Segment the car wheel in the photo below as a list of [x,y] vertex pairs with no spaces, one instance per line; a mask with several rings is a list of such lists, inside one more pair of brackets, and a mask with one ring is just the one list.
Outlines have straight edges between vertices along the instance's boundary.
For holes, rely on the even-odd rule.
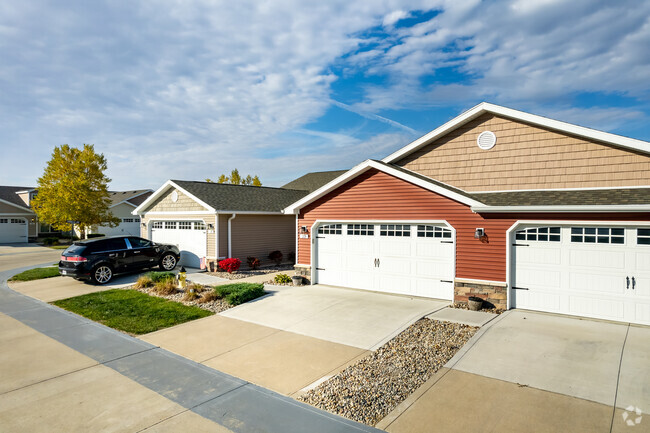
[[159,265],[161,269],[165,271],[169,271],[173,270],[176,266],[177,265],[177,261],[176,257],[172,254],[165,254],[162,258]]
[[104,264],[100,264],[94,268],[91,274],[91,279],[93,283],[102,285],[107,283],[111,280],[113,276],[113,272],[112,268],[108,265]]

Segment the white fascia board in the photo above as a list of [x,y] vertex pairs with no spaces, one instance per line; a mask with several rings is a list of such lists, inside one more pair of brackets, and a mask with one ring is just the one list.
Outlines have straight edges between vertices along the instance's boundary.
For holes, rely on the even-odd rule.
[[284,209],[284,213],[298,213],[301,208],[314,201],[368,170],[373,168],[400,179],[418,186],[469,206],[484,206],[482,203],[450,190],[399,170],[384,165],[372,160],[367,160],[362,163],[295,203]]
[[391,163],[403,157],[485,113],[491,113],[562,132],[586,138],[645,153],[650,155],[650,143],[643,141],[572,124],[488,103],[483,102],[465,112],[385,158],[381,161]]
[[487,206],[483,205],[479,206],[472,206],[471,210],[476,213],[528,213],[535,212],[542,213],[549,212],[556,213],[560,212],[565,213],[614,212],[650,212],[650,204],[641,204],[639,205],[585,205],[563,206]]
[[140,196],[146,193],[151,192],[153,191],[151,190],[147,190],[139,194],[131,196],[128,198],[124,200],[109,207],[109,208],[117,206],[121,204],[126,203],[134,207],[135,208],[137,208],[137,206],[132,203],[129,202],[129,200]]
[[146,209],[146,207],[161,196],[168,188],[172,187],[177,189],[201,205],[206,208],[206,212],[216,213],[216,210],[181,187],[176,184],[170,180],[168,180],[157,190],[151,195],[140,205],[131,213],[134,215],[141,214],[142,210]]
[[8,201],[1,199],[0,198],[0,202],[14,207],[26,212],[30,213],[34,213],[32,210],[26,207],[18,205]]
[[219,214],[227,214],[250,215],[285,215],[285,213],[281,211],[271,212],[273,211],[248,211],[226,210],[217,210],[216,212]]
[[109,206],[109,208],[115,207],[122,204],[128,204],[135,208],[137,208],[137,206],[129,202],[128,203],[128,199],[121,202],[119,202],[113,205]]

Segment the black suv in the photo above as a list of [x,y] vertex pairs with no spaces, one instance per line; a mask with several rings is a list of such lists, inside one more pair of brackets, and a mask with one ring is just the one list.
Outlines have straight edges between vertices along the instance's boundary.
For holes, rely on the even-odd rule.
[[165,271],[171,271],[176,267],[180,254],[178,248],[173,245],[157,244],[142,238],[130,236],[120,236],[118,237],[98,238],[76,242],[62,253],[59,264],[59,271],[60,275],[89,280],[96,284],[104,284],[109,282],[116,273],[128,272],[158,266]]

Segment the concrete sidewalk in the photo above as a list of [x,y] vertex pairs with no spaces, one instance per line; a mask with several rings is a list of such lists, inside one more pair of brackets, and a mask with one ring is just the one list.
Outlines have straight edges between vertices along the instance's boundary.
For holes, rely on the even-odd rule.
[[[188,272],[187,277],[189,281],[208,286],[213,286],[226,284],[246,282],[249,283],[260,283],[264,284],[269,281],[273,281],[274,277],[279,274],[293,274],[293,271],[280,271],[272,273],[231,280],[227,278],[223,278],[200,271],[195,272]],[[283,287],[282,285],[277,287]]]

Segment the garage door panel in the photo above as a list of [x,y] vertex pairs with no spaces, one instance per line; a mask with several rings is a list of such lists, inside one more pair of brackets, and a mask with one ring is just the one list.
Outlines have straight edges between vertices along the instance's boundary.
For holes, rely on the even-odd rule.
[[379,283],[378,290],[384,292],[394,293],[401,294],[412,294],[414,291],[411,285],[412,283],[411,279],[407,278],[394,277],[387,275],[383,275],[379,279]]
[[556,269],[543,269],[532,267],[523,267],[517,268],[520,272],[517,279],[517,287],[533,288],[536,287],[559,289],[561,286],[561,273]]
[[570,266],[581,266],[591,268],[595,267],[617,270],[624,270],[626,267],[626,262],[625,251],[609,251],[603,248],[600,248],[597,244],[591,249],[575,249],[570,252]]
[[392,257],[401,256],[411,257],[412,255],[411,248],[412,250],[412,242],[410,239],[406,240],[399,240],[383,237],[379,243],[379,254],[382,256],[388,256]]
[[608,318],[614,320],[622,320],[624,317],[624,302],[609,298],[598,298],[591,296],[570,296],[569,311],[570,314],[592,316],[596,315],[597,317]]
[[644,252],[646,251],[642,252],[636,252],[635,255],[635,259],[636,269],[643,270],[650,272],[650,251]]
[[346,253],[351,254],[355,254],[373,252],[374,250],[374,243],[373,239],[361,239],[361,237],[350,237],[344,241],[344,248]]
[[561,302],[560,295],[557,293],[542,291],[520,290],[514,291],[516,299],[516,303],[518,307],[528,309],[533,309],[550,312],[557,312],[560,308]]
[[640,302],[633,305],[635,318],[640,323],[646,323],[646,324],[650,323],[650,302]]
[[576,291],[585,291],[595,293],[603,293],[617,295],[615,294],[622,295],[625,291],[625,277],[623,274],[619,275],[618,274],[614,275],[603,272],[571,272],[569,281],[569,290]]
[[436,262],[432,261],[428,262],[419,260],[415,262],[413,269],[414,269],[414,276],[418,278],[435,278],[444,279],[448,276],[453,274],[453,265],[449,263],[441,262]]
[[420,258],[426,258],[448,260],[449,256],[454,254],[455,249],[454,244],[442,243],[436,240],[430,240],[429,242],[425,242],[421,241],[416,242],[416,256]]
[[517,255],[517,262],[524,264],[547,265],[551,265],[555,266],[561,263],[561,248],[550,248],[540,247],[536,248],[536,245],[531,246],[524,246],[516,247]]

